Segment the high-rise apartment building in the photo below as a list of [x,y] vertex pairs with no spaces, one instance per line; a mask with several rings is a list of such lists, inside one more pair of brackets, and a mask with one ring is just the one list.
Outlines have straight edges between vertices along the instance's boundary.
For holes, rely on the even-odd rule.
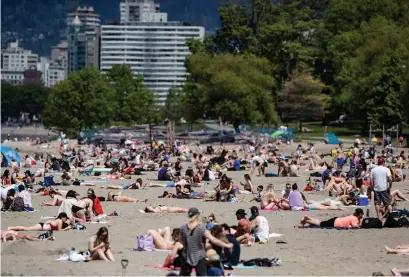
[[150,0],[122,0],[120,4],[121,16],[121,24],[115,25],[101,25],[101,34],[100,69],[104,73],[110,70],[114,64],[124,64],[130,67],[134,74],[142,74],[147,87],[156,93],[161,104],[165,104],[170,87],[181,87],[186,79],[185,59],[190,53],[188,48],[185,44],[186,39],[190,38],[199,39],[203,39],[205,31],[204,27],[192,25],[180,22],[167,22],[167,14],[159,13],[159,5]]
[[160,13],[160,4],[156,4],[153,0],[121,0],[120,5],[120,22],[124,24],[128,23],[137,22],[142,22],[153,21],[162,22],[160,21],[167,22],[167,13]]
[[94,11],[93,7],[92,7],[81,6],[77,8],[75,12],[72,12],[67,15],[67,19],[66,22],[67,26],[71,26],[75,18],[78,17],[81,22],[86,30],[94,30],[95,28],[99,28],[101,24],[100,19],[100,15]]
[[15,84],[19,84],[23,82],[24,78],[24,71],[31,69],[37,66],[38,59],[38,55],[31,52],[20,47],[18,41],[9,44],[7,49],[2,49],[1,56],[1,80],[5,82],[10,82]]
[[89,8],[85,7],[79,7],[76,12],[68,14],[67,21],[68,28],[67,41],[67,62],[68,74],[72,72],[78,71],[85,67],[91,66],[94,67],[99,68],[99,55],[100,33],[100,16],[94,11],[92,7]]
[[68,54],[67,52],[68,48],[67,41],[62,41],[57,45],[52,47],[51,54],[51,60],[58,64],[67,70],[67,66]]
[[37,67],[42,73],[42,80],[45,86],[48,87],[52,87],[58,83],[59,82],[66,79],[67,75],[66,67],[65,69],[58,61],[52,60],[51,61],[44,57],[41,57]]

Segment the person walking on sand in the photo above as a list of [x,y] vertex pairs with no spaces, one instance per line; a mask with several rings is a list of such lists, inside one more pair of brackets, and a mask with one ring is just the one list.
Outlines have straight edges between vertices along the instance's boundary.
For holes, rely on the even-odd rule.
[[[196,270],[196,276],[207,276],[206,256],[205,239],[209,240],[209,242],[220,247],[228,248],[229,249],[233,248],[233,244],[229,243],[227,244],[211,235],[210,231],[198,224],[200,217],[200,211],[196,208],[190,208],[188,211],[189,222],[181,226],[180,231],[180,242],[183,246],[182,255],[182,265],[180,273],[180,276],[190,276],[193,268]],[[171,257],[173,260],[175,257]]]
[[391,172],[388,168],[384,166],[385,161],[382,157],[378,161],[378,166],[371,170],[370,177],[371,183],[373,187],[374,193],[374,200],[376,212],[379,219],[380,215],[380,205],[383,204],[388,210],[388,214],[392,212],[392,207],[389,193],[392,186],[392,179]]

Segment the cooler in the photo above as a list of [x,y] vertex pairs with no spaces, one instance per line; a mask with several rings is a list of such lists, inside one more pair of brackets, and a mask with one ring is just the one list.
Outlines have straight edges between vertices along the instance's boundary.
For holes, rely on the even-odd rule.
[[369,204],[368,196],[364,195],[360,195],[359,200],[359,206],[368,206]]

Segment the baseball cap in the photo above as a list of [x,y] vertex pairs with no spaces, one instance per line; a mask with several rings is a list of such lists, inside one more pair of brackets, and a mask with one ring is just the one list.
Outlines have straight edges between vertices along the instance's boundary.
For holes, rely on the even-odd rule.
[[238,209],[236,212],[236,216],[239,215],[247,215],[244,209]]
[[250,209],[252,215],[258,215],[259,214],[259,210],[258,207],[254,206],[253,205]]
[[200,210],[197,208],[191,208],[188,210],[188,214],[189,218],[191,218],[195,216],[200,214]]

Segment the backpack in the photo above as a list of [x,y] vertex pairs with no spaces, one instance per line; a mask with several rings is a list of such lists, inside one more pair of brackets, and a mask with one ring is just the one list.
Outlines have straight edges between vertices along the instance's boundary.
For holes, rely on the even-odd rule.
[[391,215],[389,215],[386,220],[383,227],[388,228],[398,228],[399,226],[398,221]]
[[376,218],[364,218],[362,222],[362,223],[361,227],[365,229],[371,229],[375,228],[379,229],[383,227],[382,225],[382,221],[380,219]]
[[22,197],[18,197],[18,195],[13,201],[10,207],[11,212],[12,211],[15,211],[20,212],[25,210],[24,201]]
[[398,226],[401,227],[409,227],[409,222],[408,218],[404,217],[400,217],[402,218],[399,218],[397,222],[398,222]]
[[153,236],[151,235],[139,235],[141,236],[137,236],[137,251],[154,251],[155,249],[153,238]]

